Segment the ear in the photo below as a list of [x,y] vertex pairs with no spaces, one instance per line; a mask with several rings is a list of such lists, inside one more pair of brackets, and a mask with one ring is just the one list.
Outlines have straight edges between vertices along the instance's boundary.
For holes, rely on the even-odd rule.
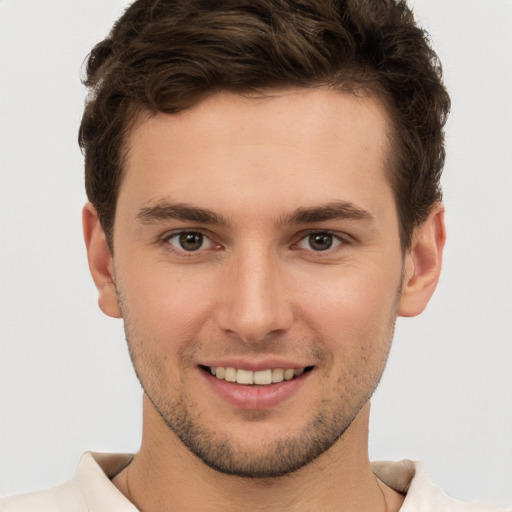
[[116,318],[122,317],[117,298],[114,276],[114,269],[112,257],[106,239],[104,232],[99,221],[97,211],[91,203],[87,203],[84,207],[82,213],[82,218],[84,237],[87,250],[89,268],[93,279],[99,294],[98,303],[101,310],[107,315]]
[[438,283],[442,264],[442,256],[446,238],[446,233],[444,219],[444,208],[443,204],[438,204],[433,210],[425,222],[414,230],[411,247],[406,254],[404,264],[404,282],[398,310],[398,316],[410,317],[418,315],[425,309]]

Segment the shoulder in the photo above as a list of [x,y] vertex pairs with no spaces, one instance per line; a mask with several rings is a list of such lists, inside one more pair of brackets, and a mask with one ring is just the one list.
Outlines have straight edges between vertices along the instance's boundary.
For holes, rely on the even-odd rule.
[[500,512],[508,512],[502,509],[482,503],[466,503],[450,497],[439,487],[431,483],[427,470],[423,463],[404,460],[399,462],[381,461],[372,463],[372,468],[377,477],[387,485],[397,491],[406,495],[400,512]]
[[126,454],[102,454],[87,452],[82,457],[72,480],[68,482],[47,490],[0,499],[0,512],[84,512],[94,510],[104,510],[110,512],[136,512],[136,508],[123,496],[111,482],[111,478],[131,461],[132,455]]
[[5,498],[0,500],[0,512],[64,512],[83,512],[87,510],[86,505],[79,490],[72,480],[66,483],[47,490]]

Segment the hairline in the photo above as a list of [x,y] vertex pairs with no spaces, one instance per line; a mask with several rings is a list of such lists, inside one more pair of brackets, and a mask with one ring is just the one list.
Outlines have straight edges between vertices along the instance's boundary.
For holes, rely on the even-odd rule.
[[377,83],[359,82],[350,79],[339,84],[330,84],[329,81],[298,86],[294,84],[285,84],[265,87],[260,89],[233,90],[227,87],[216,88],[197,96],[186,105],[172,113],[149,107],[141,102],[131,102],[126,109],[128,113],[125,118],[125,125],[122,130],[122,140],[119,153],[119,174],[116,184],[114,208],[110,217],[110,224],[105,231],[107,243],[112,255],[114,254],[114,230],[119,194],[123,181],[128,157],[130,152],[129,142],[131,134],[146,120],[159,114],[176,115],[191,110],[211,97],[220,94],[231,94],[235,96],[256,100],[272,96],[280,91],[301,91],[322,88],[326,88],[339,93],[373,100],[382,108],[386,119],[388,128],[385,135],[387,142],[385,149],[383,165],[386,179],[391,187],[398,224],[401,249],[404,254],[410,247],[412,239],[412,230],[407,233],[405,223],[400,212],[399,198],[394,182],[393,177],[398,170],[399,163],[397,157],[401,143],[398,133],[397,121],[394,114],[391,95]]

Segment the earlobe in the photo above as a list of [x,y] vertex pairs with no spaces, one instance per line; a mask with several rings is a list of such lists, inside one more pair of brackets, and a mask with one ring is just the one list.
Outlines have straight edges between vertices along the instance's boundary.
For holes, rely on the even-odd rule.
[[418,315],[425,309],[438,283],[442,264],[442,256],[446,238],[446,233],[444,219],[444,208],[443,204],[438,204],[433,210],[425,222],[415,229],[410,250],[406,253],[404,265],[404,279],[401,297],[398,309],[398,316],[410,317]]
[[89,268],[93,279],[99,293],[98,302],[100,309],[107,315],[116,318],[121,318],[121,314],[118,303],[114,279],[113,262],[110,250],[107,243],[105,235],[98,218],[96,210],[91,203],[87,203],[84,207],[82,213],[82,218],[84,237],[87,250]]

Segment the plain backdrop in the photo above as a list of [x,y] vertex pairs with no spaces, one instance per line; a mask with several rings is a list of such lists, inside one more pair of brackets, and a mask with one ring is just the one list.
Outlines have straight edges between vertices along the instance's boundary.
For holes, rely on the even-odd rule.
[[[82,451],[137,451],[141,430],[141,391],[132,371],[120,321],[103,317],[96,305],[96,292],[88,273],[81,232],[80,211],[84,202],[82,160],[76,141],[85,91],[80,83],[81,63],[93,45],[103,38],[126,4],[121,0],[0,0],[0,234],[0,320],[1,338],[0,377],[0,496],[52,486],[71,477]],[[428,464],[432,479],[450,494],[465,500],[482,500],[510,508],[512,501],[512,0],[418,0],[411,2],[422,25],[427,28],[442,59],[453,105],[447,132],[448,156],[445,169],[444,185],[449,235],[442,278],[435,297],[422,317],[399,320],[390,362],[373,401],[370,448],[372,459],[422,459]]]

